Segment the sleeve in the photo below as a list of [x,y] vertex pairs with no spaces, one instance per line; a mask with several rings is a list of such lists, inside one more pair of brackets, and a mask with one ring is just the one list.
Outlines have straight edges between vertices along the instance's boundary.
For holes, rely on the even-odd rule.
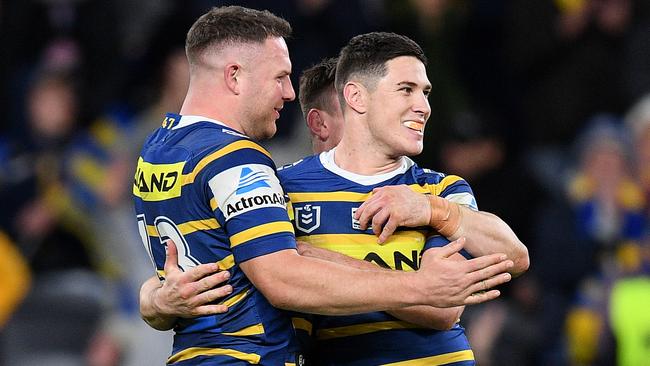
[[[442,247],[450,243],[450,240],[443,236],[436,234],[427,238],[427,239],[423,248],[423,252],[431,248]],[[467,259],[471,259],[474,257],[468,253],[464,248],[459,253]]]
[[[435,194],[438,193],[440,197],[446,198],[450,201],[466,207],[474,211],[478,211],[477,203],[470,185],[461,177],[453,175],[448,175],[443,178],[441,182],[437,185],[439,190],[438,192],[431,192]],[[441,247],[451,242],[448,239],[440,235],[436,235],[429,236],[422,251],[435,247]],[[471,259],[473,258],[464,248],[459,252],[467,259]]]
[[216,174],[212,175],[208,182],[209,188],[215,199],[218,209],[225,219],[225,225],[224,229],[229,238],[230,246],[236,262],[242,262],[249,259],[281,250],[296,248],[293,227],[289,219],[286,206],[284,193],[277,178],[272,160],[260,150],[247,148],[232,152],[226,156],[221,164],[222,170],[216,170]]
[[441,186],[439,196],[443,197],[455,203],[469,208],[473,210],[478,211],[477,203],[470,185],[462,178],[454,175],[448,175],[440,183]]

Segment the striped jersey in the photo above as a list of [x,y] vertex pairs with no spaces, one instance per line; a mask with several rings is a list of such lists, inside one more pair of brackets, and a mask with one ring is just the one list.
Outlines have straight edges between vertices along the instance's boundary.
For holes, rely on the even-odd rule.
[[[456,176],[448,176],[418,167],[412,160],[403,157],[402,166],[393,172],[374,176],[363,176],[342,170],[334,162],[335,149],[316,156],[309,157],[278,170],[278,177],[289,198],[297,240],[305,241],[315,246],[339,252],[354,258],[370,261],[384,267],[408,271],[418,269],[422,251],[431,247],[444,246],[449,240],[423,228],[400,228],[383,244],[377,244],[377,238],[370,227],[363,232],[353,216],[357,208],[369,198],[374,188],[391,185],[407,185],[414,191],[425,194],[435,194],[473,209],[477,209],[473,194],[467,182]],[[320,365],[474,365],[474,357],[462,327],[458,323],[451,330],[441,331],[426,329],[398,319],[383,311],[349,316],[293,316],[295,328],[310,335],[314,347],[311,358]]]
[[142,240],[160,277],[164,278],[165,240],[172,239],[178,248],[179,266],[185,270],[201,263],[217,262],[222,270],[228,270],[231,275],[232,294],[220,302],[229,306],[227,313],[190,319],[180,319],[175,327],[173,350],[167,363],[180,366],[193,365],[238,365],[245,364],[282,365],[295,363],[298,349],[290,317],[282,310],[274,308],[253,285],[238,266],[241,262],[280,250],[296,248],[293,228],[287,213],[284,194],[276,176],[274,163],[266,150],[245,136],[217,121],[202,117],[167,114],[162,124],[145,142],[137,165],[133,189],[137,219]]

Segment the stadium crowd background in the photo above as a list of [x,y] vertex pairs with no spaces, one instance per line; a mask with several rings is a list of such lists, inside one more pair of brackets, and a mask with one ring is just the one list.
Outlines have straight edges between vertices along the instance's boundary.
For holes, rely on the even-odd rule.
[[[132,209],[131,185],[136,159],[144,137],[159,125],[165,111],[178,111],[188,84],[183,48],[184,36],[191,23],[210,6],[233,4],[268,9],[290,21],[295,33],[289,41],[295,88],[300,71],[327,56],[333,56],[354,34],[385,29],[410,36],[421,44],[429,57],[428,73],[434,87],[430,97],[433,113],[427,127],[424,153],[414,159],[425,167],[462,176],[472,185],[480,208],[503,217],[530,249],[531,270],[507,286],[500,300],[466,309],[463,319],[479,365],[636,365],[624,359],[650,353],[650,48],[650,2],[642,0],[281,0],[270,1],[146,0],[6,0],[0,2],[0,38],[2,42],[0,107],[4,114],[0,134],[0,365],[161,365],[170,351],[170,334],[150,330],[139,318],[136,293],[153,269],[141,245]],[[267,144],[279,166],[309,154],[310,142],[296,102],[286,105],[278,124],[278,135]]]

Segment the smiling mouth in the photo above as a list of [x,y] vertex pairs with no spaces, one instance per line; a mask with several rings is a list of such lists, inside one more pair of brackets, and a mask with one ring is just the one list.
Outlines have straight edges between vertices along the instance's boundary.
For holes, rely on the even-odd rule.
[[411,121],[406,121],[402,123],[404,126],[414,131],[421,133],[425,132],[424,131],[425,124],[417,121],[415,121],[409,120]]

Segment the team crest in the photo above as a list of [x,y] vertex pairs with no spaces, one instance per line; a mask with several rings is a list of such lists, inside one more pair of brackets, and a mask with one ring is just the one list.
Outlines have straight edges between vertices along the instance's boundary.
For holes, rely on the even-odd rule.
[[302,207],[295,207],[295,223],[297,228],[302,231],[306,233],[310,233],[319,227],[320,227],[320,220],[321,206],[313,206],[308,204]]

